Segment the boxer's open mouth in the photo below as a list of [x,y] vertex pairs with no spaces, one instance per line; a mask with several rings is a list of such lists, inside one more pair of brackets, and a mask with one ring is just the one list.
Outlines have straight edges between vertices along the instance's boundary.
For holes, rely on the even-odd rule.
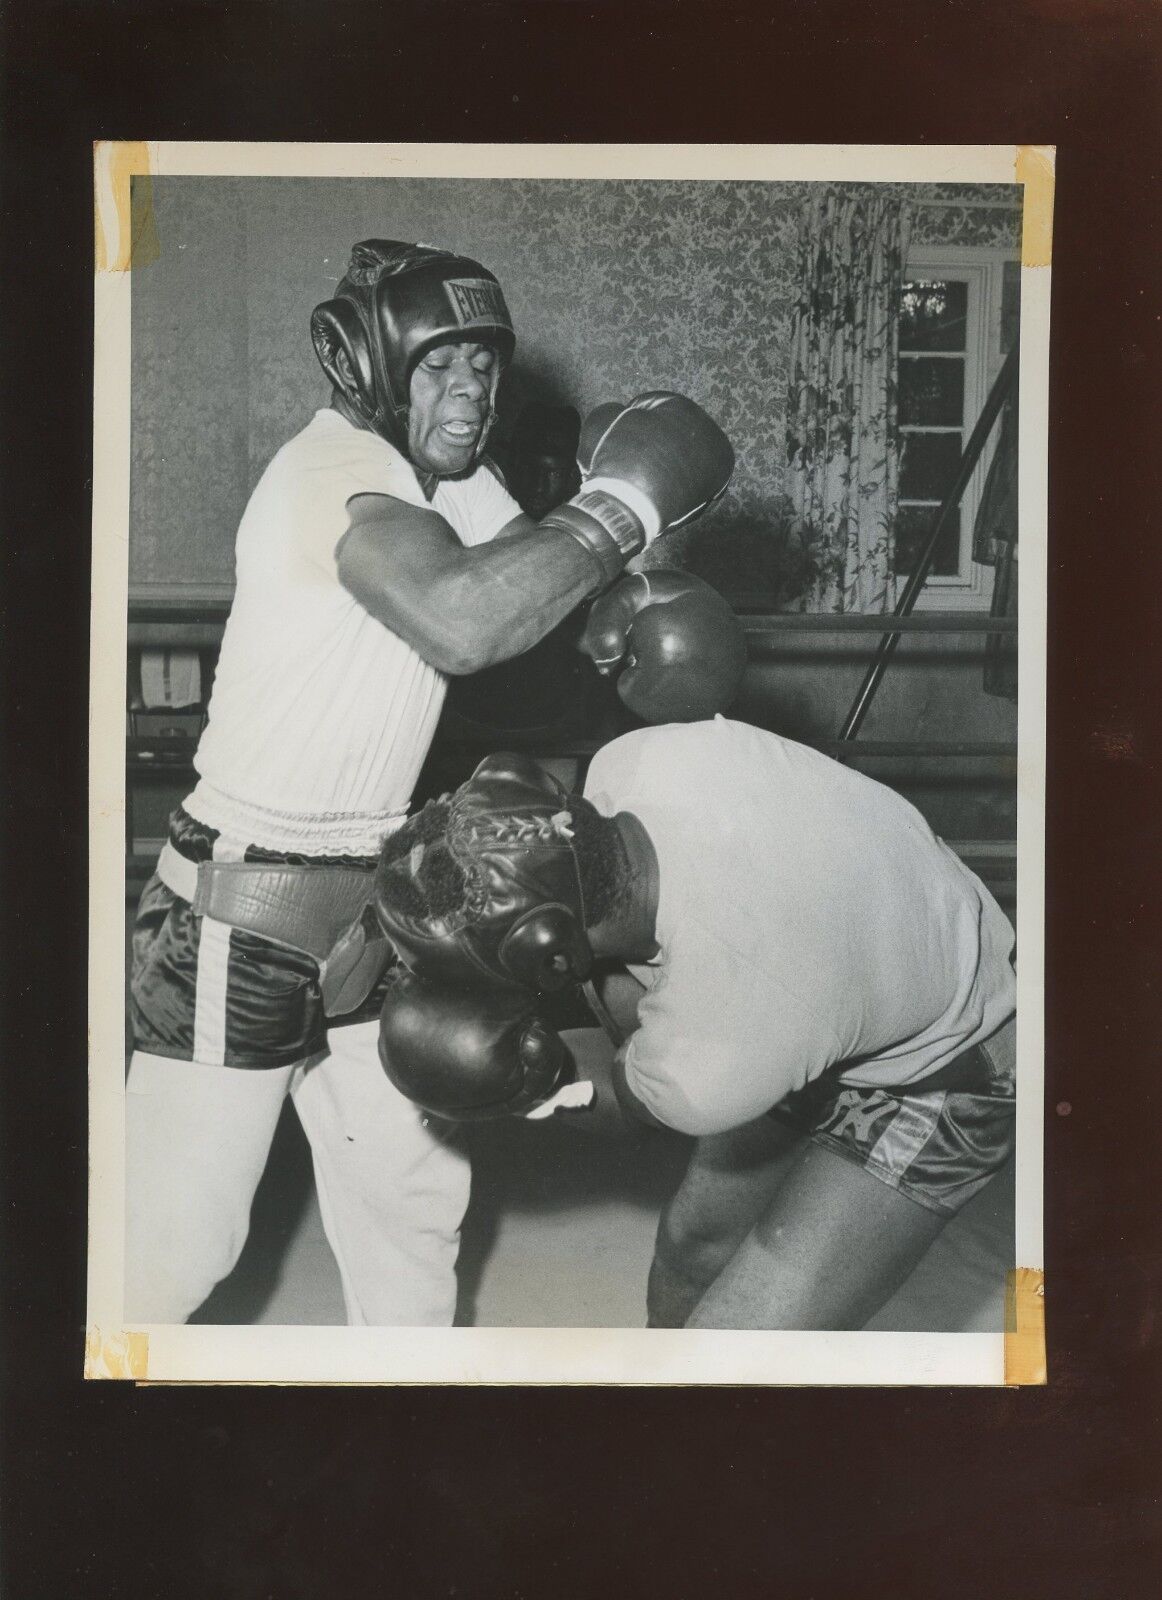
[[441,424],[441,430],[457,442],[467,442],[475,438],[479,430],[479,423],[473,423],[461,421],[449,421]]

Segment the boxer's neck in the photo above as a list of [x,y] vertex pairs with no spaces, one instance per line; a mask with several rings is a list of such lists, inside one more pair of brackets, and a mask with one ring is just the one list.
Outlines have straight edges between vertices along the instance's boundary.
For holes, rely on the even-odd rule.
[[[337,388],[333,388],[331,407],[348,422],[359,430],[368,432],[377,437],[382,437]],[[439,483],[438,475],[422,473],[412,465],[418,482],[427,502],[431,503]]]
[[331,407],[350,424],[358,430],[375,434],[376,431],[362,414],[337,387],[333,387],[332,392]]

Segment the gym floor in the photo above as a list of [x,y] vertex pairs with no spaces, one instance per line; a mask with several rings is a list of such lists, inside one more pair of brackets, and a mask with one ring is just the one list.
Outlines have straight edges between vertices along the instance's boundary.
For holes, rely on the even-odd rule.
[[[539,1122],[506,1121],[470,1127],[474,1189],[461,1240],[458,1324],[491,1327],[644,1327],[645,1288],[658,1214],[682,1177],[691,1141],[663,1130],[633,1141],[588,1134],[571,1118]],[[288,1100],[254,1205],[250,1238],[236,1267],[191,1320],[202,1324],[342,1325],[344,1314],[338,1273],[324,1234],[314,1190],[309,1147]],[[1012,1163],[945,1229],[915,1271],[869,1326],[880,1331],[992,1331],[1002,1329],[1005,1273],[1013,1262],[1014,1181]],[[592,1029],[582,1041],[582,1048],[605,1049],[604,1036]],[[127,907],[126,954],[134,907]]]
[[[473,1193],[461,1249],[458,1323],[494,1327],[643,1327],[645,1286],[658,1212],[681,1178],[690,1141],[662,1131],[632,1142],[583,1132],[564,1119],[541,1123],[503,1122],[472,1127]],[[313,1187],[309,1149],[289,1104],[255,1205],[250,1239],[235,1272],[218,1289],[193,1320],[204,1323],[335,1325],[344,1322],[338,1275],[324,1235]],[[1002,1328],[1004,1271],[1012,1261],[1013,1177],[1009,1166],[947,1227],[911,1277],[870,1324],[875,1329],[902,1331],[988,1331]]]

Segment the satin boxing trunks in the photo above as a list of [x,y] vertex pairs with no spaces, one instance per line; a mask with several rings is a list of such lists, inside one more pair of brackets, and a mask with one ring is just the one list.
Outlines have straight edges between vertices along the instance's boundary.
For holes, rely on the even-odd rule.
[[[328,1028],[378,1019],[383,999],[383,979],[355,1011],[335,1019],[324,1017],[319,965],[311,956],[200,915],[154,875],[143,890],[133,934],[129,1009],[135,1048],[154,1055],[229,1067],[261,1069],[292,1065],[324,1050]],[[178,809],[171,818],[169,840],[178,853],[194,863],[211,860],[218,831]],[[249,846],[243,858],[249,862],[298,862],[374,868],[376,857],[306,857]]]
[[908,1092],[845,1085],[827,1073],[787,1097],[768,1114],[808,1135],[812,1141],[857,1164],[873,1176],[929,1210],[951,1216],[976,1195],[1010,1156],[1014,1147],[1015,1017],[986,1042],[971,1048]]

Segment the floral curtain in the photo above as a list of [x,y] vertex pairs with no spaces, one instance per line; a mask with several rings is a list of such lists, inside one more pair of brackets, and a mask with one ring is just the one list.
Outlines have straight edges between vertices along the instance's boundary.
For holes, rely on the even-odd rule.
[[799,243],[799,297],[793,317],[791,370],[788,397],[788,488],[818,575],[803,601],[804,610],[886,613],[895,607],[894,534],[898,488],[897,381],[898,313],[911,216],[899,198],[829,190],[813,199]]

